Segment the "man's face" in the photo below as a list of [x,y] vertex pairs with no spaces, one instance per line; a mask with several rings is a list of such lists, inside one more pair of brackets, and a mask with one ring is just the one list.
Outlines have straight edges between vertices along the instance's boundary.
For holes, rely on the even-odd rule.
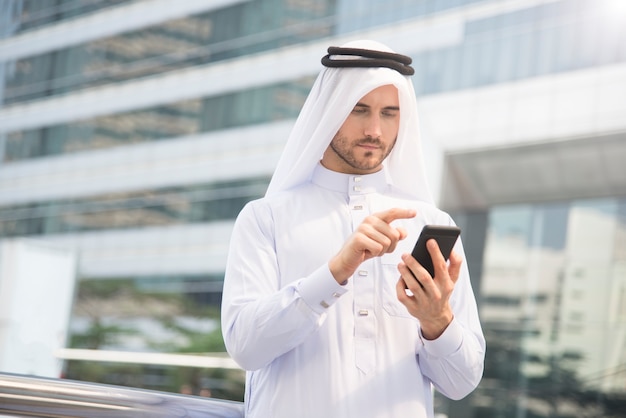
[[396,87],[392,85],[385,85],[371,91],[359,100],[331,142],[324,154],[321,162],[327,168],[334,171],[351,174],[368,174],[380,170],[382,162],[390,153],[395,143],[399,129],[400,115],[398,92]]

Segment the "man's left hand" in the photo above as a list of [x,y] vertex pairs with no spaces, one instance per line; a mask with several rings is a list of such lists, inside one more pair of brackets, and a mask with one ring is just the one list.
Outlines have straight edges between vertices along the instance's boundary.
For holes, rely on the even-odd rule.
[[[429,340],[436,339],[442,334],[453,319],[453,313],[449,303],[449,299],[459,275],[462,262],[462,258],[453,251],[449,256],[449,266],[442,254],[436,241],[432,239],[427,242],[427,247],[433,262],[435,278],[431,277],[427,270],[409,254],[403,254],[402,261],[398,266],[401,277],[396,286],[397,296],[399,300],[407,309],[411,315],[419,319],[423,337]],[[412,294],[407,294],[407,287]]]

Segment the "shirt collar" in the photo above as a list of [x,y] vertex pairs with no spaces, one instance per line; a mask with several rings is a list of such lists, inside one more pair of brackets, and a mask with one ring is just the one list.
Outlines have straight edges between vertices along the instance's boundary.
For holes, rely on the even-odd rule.
[[385,168],[375,173],[363,175],[339,173],[328,169],[318,163],[312,175],[312,183],[324,188],[350,195],[365,194],[376,192],[382,192],[386,190],[388,186],[386,179],[387,178]]

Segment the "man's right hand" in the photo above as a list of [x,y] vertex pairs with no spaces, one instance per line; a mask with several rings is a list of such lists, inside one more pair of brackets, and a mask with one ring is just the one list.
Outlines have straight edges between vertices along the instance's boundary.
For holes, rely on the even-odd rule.
[[398,242],[407,236],[406,230],[392,226],[392,222],[398,219],[410,219],[416,215],[416,211],[412,209],[400,208],[391,208],[391,209],[373,214],[365,218],[354,233],[348,238],[341,249],[329,262],[329,269],[338,283],[343,285],[351,277],[362,262],[371,258],[395,251]]

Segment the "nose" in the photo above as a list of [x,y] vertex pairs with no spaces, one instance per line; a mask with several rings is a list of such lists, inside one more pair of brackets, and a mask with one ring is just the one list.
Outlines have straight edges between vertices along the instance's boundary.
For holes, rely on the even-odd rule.
[[377,114],[373,114],[367,119],[366,124],[364,128],[364,132],[365,136],[373,138],[379,138],[382,136],[381,121],[381,117]]

